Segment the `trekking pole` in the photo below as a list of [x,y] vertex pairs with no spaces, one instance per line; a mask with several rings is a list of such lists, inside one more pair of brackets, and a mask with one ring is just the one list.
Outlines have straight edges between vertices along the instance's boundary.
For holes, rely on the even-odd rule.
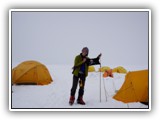
[[101,101],[101,57],[100,59],[100,103]]

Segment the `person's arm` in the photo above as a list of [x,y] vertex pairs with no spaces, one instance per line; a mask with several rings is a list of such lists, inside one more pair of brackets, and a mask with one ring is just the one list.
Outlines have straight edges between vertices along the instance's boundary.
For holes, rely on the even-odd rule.
[[85,62],[86,62],[87,59],[86,58],[82,58],[84,59],[80,62],[77,60],[79,59],[78,56],[75,58],[74,65],[73,69],[75,69],[80,66]]

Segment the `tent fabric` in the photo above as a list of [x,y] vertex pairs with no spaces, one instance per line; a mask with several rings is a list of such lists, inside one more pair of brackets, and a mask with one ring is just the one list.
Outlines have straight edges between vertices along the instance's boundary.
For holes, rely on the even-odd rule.
[[41,64],[40,62],[34,61],[26,61],[24,62],[23,62],[16,67],[12,69],[12,84],[32,84],[41,85],[45,85],[49,84],[53,81],[48,70],[45,65]]
[[121,101],[125,103],[134,102],[148,102],[148,80],[149,82],[148,75],[148,70],[143,70],[139,71],[136,71],[130,72],[126,75],[125,80],[122,86],[115,96],[113,96],[113,98],[119,101]]
[[127,73],[127,70],[123,67],[121,66],[117,66],[119,67],[113,68],[113,72],[122,73]]
[[94,66],[89,66],[88,68],[88,72],[95,72],[95,70]]
[[107,66],[102,66],[104,67],[99,68],[99,72],[105,72],[106,70],[110,70],[111,68]]

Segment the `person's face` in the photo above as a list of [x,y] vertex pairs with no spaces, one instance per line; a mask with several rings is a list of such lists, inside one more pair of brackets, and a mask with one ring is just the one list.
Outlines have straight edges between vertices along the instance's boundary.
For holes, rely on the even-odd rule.
[[82,55],[85,56],[88,54],[88,50],[87,49],[83,49],[82,51]]

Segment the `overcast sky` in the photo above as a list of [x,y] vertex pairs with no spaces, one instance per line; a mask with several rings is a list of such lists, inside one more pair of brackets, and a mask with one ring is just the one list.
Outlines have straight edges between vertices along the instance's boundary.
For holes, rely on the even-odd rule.
[[102,53],[102,65],[148,65],[148,12],[135,12],[130,12],[12,12],[12,62],[22,62],[28,60],[36,60],[45,64],[69,64],[73,65],[74,59],[76,55],[80,54],[82,48],[87,46],[89,49],[89,57],[94,58],[100,53]]

